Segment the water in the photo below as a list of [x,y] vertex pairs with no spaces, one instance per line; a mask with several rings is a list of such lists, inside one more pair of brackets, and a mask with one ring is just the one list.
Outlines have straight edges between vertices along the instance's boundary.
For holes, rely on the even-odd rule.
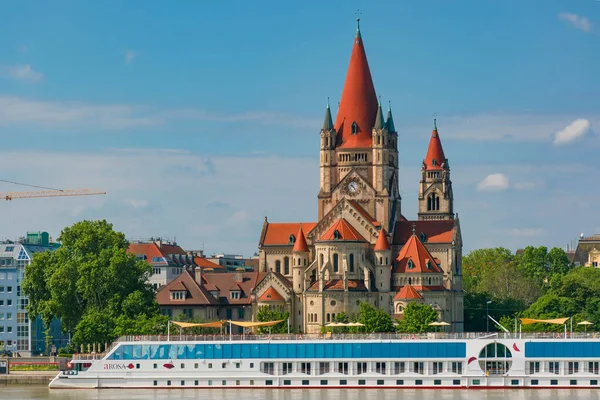
[[116,400],[177,399],[224,400],[357,400],[427,400],[479,400],[483,399],[494,400],[506,399],[517,400],[526,400],[567,398],[571,400],[580,399],[600,399],[600,389],[564,389],[560,390],[540,389],[527,389],[485,390],[475,389],[467,390],[445,389],[438,390],[424,389],[417,390],[413,389],[350,389],[346,390],[332,389],[251,389],[150,389],[132,390],[104,389],[98,390],[94,389],[50,390],[44,385],[9,385],[0,387],[0,400],[48,399]]

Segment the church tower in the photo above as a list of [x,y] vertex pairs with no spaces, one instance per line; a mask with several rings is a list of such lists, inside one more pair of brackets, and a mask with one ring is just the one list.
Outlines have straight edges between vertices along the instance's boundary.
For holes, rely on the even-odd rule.
[[434,127],[427,152],[421,168],[421,178],[419,188],[419,205],[418,220],[454,220],[452,183],[450,177],[450,169],[448,161],[445,156],[439,136],[436,121],[434,118]]
[[398,156],[397,141],[398,137],[390,109],[386,120],[377,98],[369,67],[361,33],[358,25],[338,112],[334,124],[329,105],[326,110],[325,119],[321,133],[320,160],[320,191],[318,197],[318,215],[319,221],[344,198],[353,201],[366,211],[373,221],[380,221],[387,231],[393,230],[394,224],[400,217],[400,198],[398,184]]

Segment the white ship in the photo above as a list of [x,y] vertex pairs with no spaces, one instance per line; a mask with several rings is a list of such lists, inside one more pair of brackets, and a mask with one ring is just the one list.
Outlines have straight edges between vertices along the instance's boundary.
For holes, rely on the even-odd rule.
[[405,335],[391,334],[312,336],[304,335],[236,336],[212,335],[162,338],[158,337],[122,337],[103,355],[77,356],[50,383],[51,388],[266,388],[497,388],[519,387],[534,388],[597,387],[599,382],[600,342],[591,334],[581,338],[567,338],[567,334],[498,334],[493,335],[428,333],[421,335]]

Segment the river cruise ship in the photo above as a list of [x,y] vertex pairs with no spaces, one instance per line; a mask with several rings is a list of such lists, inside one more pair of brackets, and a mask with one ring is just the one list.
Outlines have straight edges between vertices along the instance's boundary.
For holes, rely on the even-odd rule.
[[51,388],[324,388],[556,388],[597,387],[600,379],[600,342],[593,333],[578,337],[553,334],[519,334],[429,333],[420,335],[380,334],[235,336],[207,335],[198,336],[156,337],[133,336],[120,338],[102,355],[77,355],[50,383]]

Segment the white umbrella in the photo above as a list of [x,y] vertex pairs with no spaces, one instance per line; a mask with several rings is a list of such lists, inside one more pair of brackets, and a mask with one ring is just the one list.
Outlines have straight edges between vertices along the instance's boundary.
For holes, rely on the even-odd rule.
[[576,324],[578,325],[584,325],[584,333],[588,332],[587,331],[587,326],[589,325],[593,325],[593,323],[586,320],[578,323]]

